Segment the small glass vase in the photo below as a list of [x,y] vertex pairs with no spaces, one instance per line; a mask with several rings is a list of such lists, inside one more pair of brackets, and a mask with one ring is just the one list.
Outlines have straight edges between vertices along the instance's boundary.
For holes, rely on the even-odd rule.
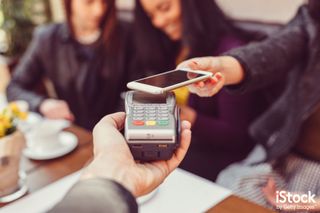
[[22,152],[25,147],[26,142],[23,134],[19,131],[15,131],[15,132],[11,134],[0,139],[0,203],[5,203],[10,202],[19,198],[23,196],[27,191],[26,180],[26,176],[25,172],[21,170],[20,165],[20,161],[22,154]]

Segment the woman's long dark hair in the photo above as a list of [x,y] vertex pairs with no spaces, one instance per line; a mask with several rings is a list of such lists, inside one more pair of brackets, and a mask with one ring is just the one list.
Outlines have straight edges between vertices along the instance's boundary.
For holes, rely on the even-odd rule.
[[246,34],[242,31],[236,28],[231,21],[227,19],[223,13],[213,0],[181,0],[182,17],[183,33],[181,42],[172,42],[165,33],[153,26],[151,21],[144,10],[139,0],[136,0],[135,17],[134,31],[135,35],[135,42],[139,59],[143,67],[147,72],[162,71],[175,67],[175,61],[178,53],[179,53],[182,43],[188,47],[190,51],[189,57],[197,57],[211,55],[218,45],[222,37],[227,34],[236,34],[243,38],[243,40],[251,40],[253,36],[250,33]]

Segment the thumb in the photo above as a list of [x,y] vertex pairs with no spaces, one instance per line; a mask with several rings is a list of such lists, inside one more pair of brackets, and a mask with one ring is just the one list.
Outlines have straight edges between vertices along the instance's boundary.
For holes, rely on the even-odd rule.
[[119,112],[111,114],[110,114],[101,119],[101,121],[97,124],[101,123],[107,125],[111,125],[120,130],[123,128],[126,115],[124,112]]

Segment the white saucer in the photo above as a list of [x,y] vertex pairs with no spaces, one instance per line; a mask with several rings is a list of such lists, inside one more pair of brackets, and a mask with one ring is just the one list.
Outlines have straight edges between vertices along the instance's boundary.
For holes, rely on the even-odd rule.
[[60,146],[52,150],[49,150],[44,152],[43,149],[40,153],[40,151],[35,149],[29,148],[28,147],[24,149],[23,154],[28,158],[35,160],[47,160],[57,158],[65,155],[69,153],[75,149],[77,147],[78,143],[78,138],[72,133],[63,131],[59,133],[59,140]]

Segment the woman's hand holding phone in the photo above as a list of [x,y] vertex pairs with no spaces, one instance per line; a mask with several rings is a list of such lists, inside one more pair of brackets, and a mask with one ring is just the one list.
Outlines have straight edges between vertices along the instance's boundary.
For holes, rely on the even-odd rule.
[[[194,70],[198,70],[207,71],[214,73],[214,76],[204,81],[199,82],[188,86],[191,93],[194,93],[202,97],[210,97],[216,94],[222,89],[224,85],[236,84],[241,82],[244,77],[244,72],[241,65],[235,58],[228,56],[223,56],[219,57],[202,57],[190,59],[179,64],[177,68],[186,68]],[[189,78],[193,78],[195,76],[189,75]]]
[[[192,84],[193,83],[202,81],[211,77],[212,73],[211,72],[195,70],[185,69],[176,69],[158,74],[133,81],[128,83],[127,86],[129,89],[136,90],[148,93],[155,94],[162,94],[169,91]],[[190,73],[194,74],[192,78],[188,77]]]

